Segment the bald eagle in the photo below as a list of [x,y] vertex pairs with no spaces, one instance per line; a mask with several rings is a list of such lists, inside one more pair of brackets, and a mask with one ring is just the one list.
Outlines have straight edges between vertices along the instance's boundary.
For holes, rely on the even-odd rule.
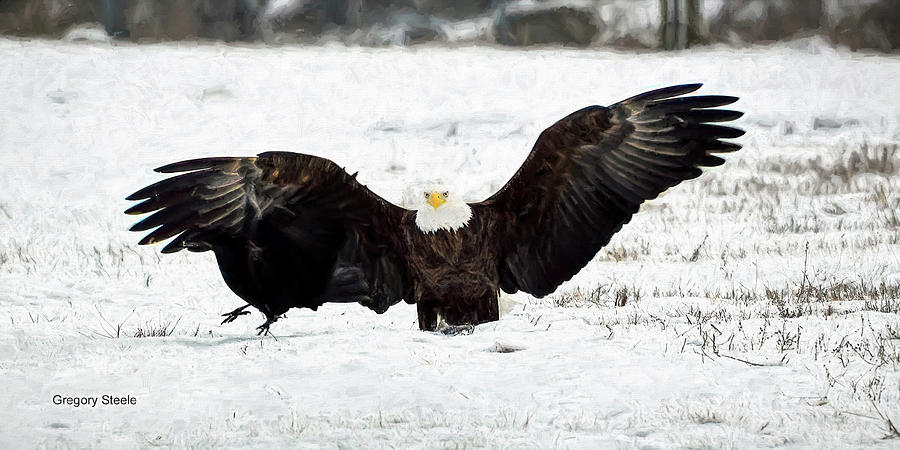
[[214,157],[177,162],[155,169],[161,173],[182,173],[139,190],[126,199],[143,201],[127,210],[127,215],[158,211],[130,227],[132,231],[152,230],[139,244],[152,244],[174,237],[161,251],[213,251],[226,284],[248,304],[224,315],[223,323],[232,321],[252,306],[264,314],[267,320],[257,329],[262,333],[290,308],[317,308],[327,302],[355,302],[381,313],[401,301],[416,303],[420,330],[435,330],[441,321],[451,325],[474,325],[499,319],[498,293],[522,291],[541,298],[578,273],[643,204],[679,182],[701,176],[701,166],[719,166],[725,161],[714,154],[737,151],[740,145],[722,140],[742,136],[743,130],[711,123],[737,120],[742,112],[714,108],[734,103],[736,96],[682,96],[701,88],[701,84],[686,84],[649,91],[606,107],[588,106],[565,117],[542,132],[521,167],[499,191],[479,203],[462,203],[451,189],[435,186],[422,191],[416,210],[401,208],[378,196],[330,160],[306,154],[270,151],[254,157]]

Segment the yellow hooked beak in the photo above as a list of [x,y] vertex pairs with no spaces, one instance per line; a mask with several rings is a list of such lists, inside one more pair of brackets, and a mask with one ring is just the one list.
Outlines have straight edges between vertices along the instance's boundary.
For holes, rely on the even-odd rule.
[[427,203],[431,205],[435,210],[446,202],[442,195],[438,192],[432,192],[429,196]]

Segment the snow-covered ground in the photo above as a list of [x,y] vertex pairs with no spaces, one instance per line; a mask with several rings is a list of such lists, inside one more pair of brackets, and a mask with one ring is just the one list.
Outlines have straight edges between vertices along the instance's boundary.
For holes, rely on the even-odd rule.
[[[0,328],[0,448],[43,447],[433,447],[587,448],[610,447],[896,447],[900,417],[900,156],[900,58],[835,51],[810,41],[752,50],[710,49],[679,53],[634,55],[592,50],[509,50],[486,48],[365,49],[330,46],[307,48],[254,48],[192,44],[147,46],[0,40],[0,304],[6,324]],[[417,331],[414,306],[400,304],[381,316],[355,305],[329,305],[316,312],[295,310],[273,327],[274,337],[255,337],[259,313],[220,327],[218,315],[242,304],[225,286],[210,254],[159,255],[156,248],[137,247],[124,196],[160,177],[150,169],[175,160],[212,155],[248,155],[269,150],[296,150],[333,158],[387,199],[402,203],[407,185],[436,177],[452,182],[473,201],[486,197],[513,173],[544,126],[587,104],[608,104],[650,88],[695,81],[707,83],[700,93],[739,95],[745,148],[725,164],[651,202],[581,274],[544,300],[516,294],[518,305],[498,322],[477,327],[473,335],[451,337]],[[54,395],[75,396],[133,395],[137,405],[55,406]],[[135,337],[165,326],[167,337]]]

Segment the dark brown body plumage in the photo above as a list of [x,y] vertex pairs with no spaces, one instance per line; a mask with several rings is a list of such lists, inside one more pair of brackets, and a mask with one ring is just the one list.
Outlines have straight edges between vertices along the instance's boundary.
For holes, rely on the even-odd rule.
[[478,324],[499,319],[498,303],[499,283],[497,264],[500,254],[496,233],[496,224],[490,215],[474,215],[466,227],[454,231],[442,230],[432,233],[423,233],[413,224],[414,217],[411,213],[403,227],[408,253],[411,280],[414,286],[414,297],[417,303],[419,327],[424,330],[434,330],[438,324],[438,315],[450,325]]
[[[477,324],[498,319],[498,291],[513,293],[520,290],[539,297],[549,294],[583,267],[638,210],[642,202],[656,197],[667,188],[702,174],[701,166],[719,166],[725,161],[713,154],[735,151],[741,146],[720,139],[739,137],[743,131],[711,123],[736,120],[742,113],[714,108],[735,102],[735,96],[680,96],[700,88],[699,84],[669,87],[641,94],[608,107],[590,106],[569,115],[543,131],[520,169],[502,189],[483,202],[471,204],[472,218],[464,228],[424,233],[415,224],[415,212],[395,206],[373,193],[334,163],[315,156],[283,152],[263,153],[257,157],[209,158],[173,163],[156,170],[163,173],[186,172],[132,193],[129,200],[145,200],[126,211],[129,215],[157,211],[131,228],[135,231],[153,230],[139,244],[150,244],[174,237],[163,249],[164,253],[182,250],[214,252],[227,285],[239,296],[267,316],[261,332],[292,307],[316,308],[326,302],[357,302],[380,313],[402,300],[417,304],[419,325],[424,330],[434,330],[442,319],[452,325]],[[243,313],[244,306],[226,315],[227,323]]]

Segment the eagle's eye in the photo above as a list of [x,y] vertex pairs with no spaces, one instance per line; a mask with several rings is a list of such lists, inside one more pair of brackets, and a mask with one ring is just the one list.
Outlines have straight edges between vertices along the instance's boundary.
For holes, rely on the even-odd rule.
[[446,191],[441,194],[444,199],[445,199],[449,196],[449,192]]
[[428,192],[424,192],[424,195],[426,199],[430,197],[430,194]]

